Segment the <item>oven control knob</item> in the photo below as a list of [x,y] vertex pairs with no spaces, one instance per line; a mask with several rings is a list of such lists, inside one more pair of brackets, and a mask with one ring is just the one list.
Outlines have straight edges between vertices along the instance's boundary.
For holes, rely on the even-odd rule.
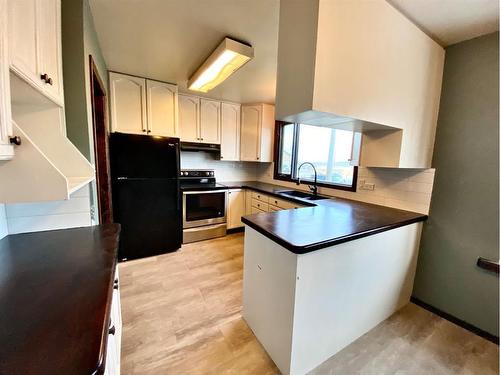
[[210,172],[206,172],[206,175],[209,176],[210,174]]

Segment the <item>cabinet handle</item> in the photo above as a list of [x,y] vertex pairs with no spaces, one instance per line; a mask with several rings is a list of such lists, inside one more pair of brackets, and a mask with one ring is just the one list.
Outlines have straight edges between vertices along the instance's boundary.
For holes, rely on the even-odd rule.
[[146,132],[146,129],[142,129],[143,132]]
[[203,138],[201,138],[199,139],[203,141]]
[[119,289],[119,285],[118,284],[114,284],[113,289],[118,290]]
[[115,335],[116,330],[114,324],[113,326],[109,328],[108,333],[111,335]]
[[256,159],[259,160],[260,159],[257,155]]
[[53,79],[49,77],[47,73],[45,73],[40,75],[41,80],[42,80],[47,84],[53,85]]
[[9,137],[9,141],[10,143],[18,146],[21,145],[22,141],[21,143],[21,137],[19,136],[11,136],[13,137]]
[[147,133],[151,133],[151,130],[147,130]]

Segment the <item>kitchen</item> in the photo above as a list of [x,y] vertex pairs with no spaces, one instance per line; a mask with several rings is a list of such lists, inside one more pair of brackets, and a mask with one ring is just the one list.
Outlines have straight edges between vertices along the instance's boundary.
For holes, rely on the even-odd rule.
[[281,373],[288,374],[323,373],[498,373],[498,3],[492,0],[435,2],[371,1],[190,1],[0,0],[0,209],[1,325],[8,328],[1,335],[0,373]]

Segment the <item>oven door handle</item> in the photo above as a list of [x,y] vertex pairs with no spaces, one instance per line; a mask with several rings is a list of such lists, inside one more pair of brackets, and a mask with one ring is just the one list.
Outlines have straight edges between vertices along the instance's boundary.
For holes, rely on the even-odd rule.
[[190,191],[183,191],[183,195],[188,195],[201,194],[220,193],[227,193],[227,190],[225,189],[220,189],[218,190],[208,190]]

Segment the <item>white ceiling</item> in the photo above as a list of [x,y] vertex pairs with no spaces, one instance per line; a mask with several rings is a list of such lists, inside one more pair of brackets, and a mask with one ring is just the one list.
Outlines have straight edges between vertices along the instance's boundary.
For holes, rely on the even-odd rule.
[[119,71],[178,84],[180,91],[187,92],[186,85],[188,79],[226,36],[250,43],[254,48],[255,57],[243,67],[219,86],[206,95],[210,97],[241,102],[263,102],[274,103],[275,96],[279,0],[90,0],[96,30],[101,48],[109,70]]
[[[90,0],[96,30],[108,69],[170,82],[178,84],[181,92],[188,92],[185,83],[226,35],[250,43],[255,49],[255,58],[219,86],[208,93],[209,97],[240,102],[263,102],[274,103],[275,95],[279,5],[279,0]],[[387,0],[430,36],[444,46],[456,43],[498,30],[499,9],[498,0]]]
[[446,46],[470,39],[499,30],[499,0],[387,0],[442,46]]

